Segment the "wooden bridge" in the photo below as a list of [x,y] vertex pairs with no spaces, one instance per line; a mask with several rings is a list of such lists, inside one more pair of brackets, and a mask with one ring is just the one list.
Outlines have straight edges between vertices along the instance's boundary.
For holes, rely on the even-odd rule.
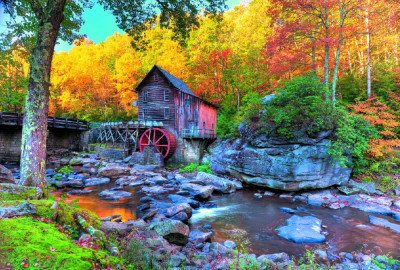
[[[85,121],[76,120],[63,117],[54,117],[48,116],[48,128],[78,130],[82,131],[90,129],[90,123]],[[0,126],[22,126],[24,114],[20,113],[8,113],[0,112]]]

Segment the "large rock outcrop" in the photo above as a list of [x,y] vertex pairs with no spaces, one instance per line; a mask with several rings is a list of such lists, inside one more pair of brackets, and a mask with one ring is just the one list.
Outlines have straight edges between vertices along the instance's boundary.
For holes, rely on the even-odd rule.
[[258,123],[250,122],[251,123],[241,124],[239,130],[242,138],[232,141],[227,141],[219,142],[212,152],[211,161],[211,167],[214,172],[222,174],[227,174],[240,178],[250,184],[281,190],[290,191],[295,191],[309,189],[325,188],[334,185],[343,185],[348,182],[351,172],[351,168],[343,168],[337,163],[332,162],[331,156],[326,153],[328,149],[329,139],[333,131],[324,131],[309,137],[305,132],[298,132],[294,138],[290,140],[283,138],[272,131],[266,132],[256,125]]

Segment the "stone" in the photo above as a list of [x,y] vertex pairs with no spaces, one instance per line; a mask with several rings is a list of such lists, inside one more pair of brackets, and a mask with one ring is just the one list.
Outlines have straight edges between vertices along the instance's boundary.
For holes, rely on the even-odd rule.
[[208,200],[214,190],[214,187],[212,186],[203,186],[195,184],[187,183],[183,184],[182,183],[181,187],[183,190],[187,190],[192,193],[192,195],[196,198],[194,199],[203,200]]
[[199,202],[183,196],[172,194],[171,194],[167,197],[174,203],[185,203],[189,204],[192,208],[198,208],[200,206]]
[[84,181],[85,177],[75,175],[71,175],[68,177],[68,181],[65,183],[66,187],[78,188],[82,188],[85,187]]
[[123,185],[121,186],[128,185],[131,183],[131,182],[139,180],[139,177],[135,176],[123,176],[121,177],[116,180],[116,184],[119,185]]
[[397,232],[398,233],[400,233],[400,225],[393,223],[392,223],[385,219],[377,217],[370,215],[369,216],[369,222],[372,224],[385,227]]
[[103,221],[101,225],[100,230],[107,234],[109,234],[115,232],[122,236],[123,235],[130,232],[133,228],[133,226],[126,223],[109,221]]
[[237,246],[235,242],[228,240],[224,242],[223,245],[224,246],[229,249],[232,250],[234,250]]
[[395,207],[400,209],[400,199],[395,201],[394,200],[393,204]]
[[133,181],[128,184],[129,187],[134,187],[144,185],[144,182],[141,180],[136,180],[138,181]]
[[100,219],[102,222],[105,221],[110,221],[121,218],[123,216],[119,215],[111,215],[113,216],[109,216],[100,218]]
[[16,184],[16,181],[11,171],[2,165],[0,165],[0,183],[9,183]]
[[185,212],[180,212],[170,218],[172,220],[177,220],[187,223],[190,218]]
[[266,96],[265,95],[262,99],[262,103],[265,105],[267,105],[271,100],[272,102],[273,98],[277,95],[275,94],[271,94]]
[[133,196],[132,195],[132,193],[126,191],[110,190],[105,190],[101,192],[100,191],[99,196],[107,200],[118,200],[124,198]]
[[325,188],[336,185],[345,185],[349,180],[351,172],[351,168],[344,168],[340,166],[339,162],[333,163],[332,158],[327,152],[330,141],[328,138],[331,132],[322,132],[316,135],[312,138],[306,135],[291,140],[287,140],[272,133],[260,132],[254,130],[258,126],[250,124],[246,127],[242,124],[240,128],[241,138],[234,141],[223,141],[218,143],[214,149],[211,156],[211,168],[215,173],[229,175],[240,178],[246,183],[258,186],[287,191],[294,191]]
[[394,192],[396,196],[400,196],[400,187],[395,187]]
[[185,203],[180,203],[164,210],[165,216],[169,218],[170,217],[174,216],[179,213],[182,212],[186,213],[189,219],[192,215],[192,209],[189,204]]
[[275,193],[270,191],[265,191],[263,194],[263,196],[266,196],[271,197],[275,195]]
[[339,190],[343,193],[347,195],[355,194],[356,193],[365,193],[370,195],[375,194],[377,194],[377,189],[376,191],[375,183],[371,182],[372,183],[363,183],[355,182],[354,180],[350,180],[347,187],[345,186],[338,187]]
[[212,242],[209,247],[209,251],[212,255],[216,256],[218,255],[222,255],[226,254],[229,250],[228,248],[221,244],[217,242]]
[[192,242],[196,242],[201,243],[205,242],[210,241],[212,236],[212,232],[204,232],[197,230],[191,230],[189,236],[189,241]]
[[160,186],[153,186],[151,187],[144,187],[143,186],[142,191],[146,193],[157,194],[161,194],[169,192],[167,191],[169,190]]
[[110,164],[105,167],[99,169],[98,174],[99,177],[118,178],[124,175],[129,175],[130,173],[130,168],[128,167],[123,166],[119,165],[110,165]]
[[137,172],[146,171],[153,171],[162,167],[158,165],[143,165],[135,164],[132,168],[130,172],[131,175],[137,173]]
[[0,207],[0,217],[3,218],[9,218],[19,216],[31,216],[36,214],[36,206],[27,202],[23,202],[22,204],[16,206],[4,207]]
[[176,254],[171,255],[170,260],[170,266],[173,267],[177,267],[182,266],[182,262],[183,264],[186,260],[186,256],[183,254],[179,252],[174,253]]
[[140,197],[140,202],[143,203],[147,203],[153,201],[154,199],[150,197],[146,196],[141,198]]
[[199,172],[196,177],[196,180],[202,182],[206,185],[210,185],[214,187],[214,191],[220,193],[231,193],[235,191],[239,186],[237,186],[236,182],[234,182],[230,180],[225,178],[219,177],[215,175],[203,172]]
[[[38,187],[31,187],[13,184],[11,183],[0,183],[0,193],[5,193],[11,196],[22,199],[38,199],[42,198],[43,194],[42,190]],[[1,200],[1,195],[0,198]]]
[[154,230],[159,236],[161,236],[169,242],[169,243],[179,245],[184,245],[188,243],[189,235],[189,228],[187,225],[180,221],[176,220],[164,220],[166,221],[162,221],[155,223],[151,224],[149,228],[150,230]]
[[67,193],[69,195],[78,195],[87,194],[93,192],[93,190],[72,190]]
[[76,158],[72,158],[69,162],[70,165],[77,166],[81,166],[85,164],[95,165],[94,164],[98,161],[95,159],[89,158],[85,158],[77,157]]
[[280,209],[279,207],[280,211],[287,213],[292,214],[296,212],[295,210],[287,207],[280,207]]
[[296,243],[320,243],[325,241],[325,236],[321,232],[321,220],[318,219],[312,216],[306,216],[302,217],[294,215],[286,220],[286,225],[277,228],[278,234],[282,237]]
[[83,181],[85,186],[85,187],[99,185],[103,184],[110,183],[110,178],[104,177],[102,178],[92,178],[86,179]]
[[279,263],[291,260],[288,254],[284,252],[282,252],[280,253],[268,254],[262,255],[257,258],[257,261],[261,263],[266,260],[267,260],[271,261],[275,263]]

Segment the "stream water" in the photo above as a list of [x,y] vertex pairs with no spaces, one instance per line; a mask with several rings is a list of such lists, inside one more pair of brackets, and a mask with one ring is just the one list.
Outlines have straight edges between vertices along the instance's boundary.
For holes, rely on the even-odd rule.
[[[213,241],[223,241],[232,238],[232,230],[238,228],[246,230],[250,239],[252,251],[258,255],[285,251],[288,255],[302,256],[306,249],[314,248],[319,245],[306,244],[296,244],[279,237],[275,229],[283,224],[292,215],[281,211],[279,207],[288,207],[296,210],[296,214],[302,216],[309,215],[314,216],[322,220],[322,224],[327,227],[322,231],[327,232],[326,241],[323,246],[328,245],[331,251],[338,252],[343,252],[359,251],[364,253],[369,251],[375,254],[389,253],[394,257],[400,258],[400,235],[388,229],[370,224],[367,219],[369,214],[350,208],[335,210],[312,206],[302,203],[297,203],[275,197],[265,197],[261,199],[254,197],[254,192],[247,190],[225,195],[213,196],[210,202],[218,206],[213,208],[202,207],[194,211],[189,225],[193,228],[199,228],[206,224],[211,225],[214,232]],[[140,204],[140,198],[145,195],[139,192],[140,188],[123,188],[132,193],[132,197],[113,202],[99,199],[98,192],[116,185],[111,184],[92,187],[93,193],[67,196],[67,202],[78,198],[80,207],[94,211],[101,217],[117,214],[123,216],[124,221],[140,217],[141,213],[137,209]],[[56,197],[60,197],[66,190],[52,192]],[[393,223],[400,224],[392,219],[387,219]]]

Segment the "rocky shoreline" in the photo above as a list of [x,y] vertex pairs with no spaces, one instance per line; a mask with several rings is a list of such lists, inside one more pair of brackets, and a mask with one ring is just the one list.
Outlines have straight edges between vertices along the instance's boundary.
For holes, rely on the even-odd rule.
[[[257,267],[252,269],[268,269],[271,265],[279,269],[295,263],[285,252],[273,254],[264,254],[259,256],[239,252],[236,248],[238,243],[229,240],[222,243],[210,242],[213,234],[211,225],[199,229],[191,230],[188,224],[194,209],[201,207],[215,207],[207,202],[213,194],[228,194],[243,188],[243,183],[235,179],[225,178],[202,172],[195,174],[181,174],[175,171],[170,171],[158,166],[133,164],[129,158],[122,160],[102,160],[95,154],[80,154],[70,159],[64,159],[61,163],[81,167],[77,172],[62,173],[49,169],[46,176],[47,182],[58,189],[73,188],[68,194],[80,194],[91,193],[90,187],[114,182],[115,187],[102,191],[99,195],[102,199],[115,201],[132,195],[124,187],[139,187],[144,196],[140,200],[139,210],[144,214],[141,219],[121,223],[121,216],[103,217],[100,230],[108,235],[116,233],[127,242],[141,240],[163,270],[166,254],[170,254],[167,264],[175,270],[183,266],[187,269],[229,269],[236,264],[239,257],[244,265]],[[308,204],[335,209],[350,207],[369,213],[388,216],[400,221],[400,201],[398,197],[381,194],[371,185],[363,185],[351,182],[349,186],[329,189],[278,194],[270,190],[257,192],[253,195],[261,199],[266,196],[278,196],[283,200],[301,201]],[[281,227],[277,228],[278,235],[296,243],[321,243],[325,241],[321,220],[310,216],[301,217],[296,215],[296,209],[280,209],[293,215]],[[324,266],[335,264],[335,269],[381,269],[377,264],[388,269],[394,269],[400,265],[394,265],[384,256],[361,254],[342,253],[337,254],[328,250],[316,250],[315,255]],[[399,233],[399,225],[371,215],[370,223],[388,228]],[[299,233],[294,233],[299,226],[302,228]],[[14,177],[18,178],[18,172],[14,171]],[[87,237],[84,233],[80,239]]]

